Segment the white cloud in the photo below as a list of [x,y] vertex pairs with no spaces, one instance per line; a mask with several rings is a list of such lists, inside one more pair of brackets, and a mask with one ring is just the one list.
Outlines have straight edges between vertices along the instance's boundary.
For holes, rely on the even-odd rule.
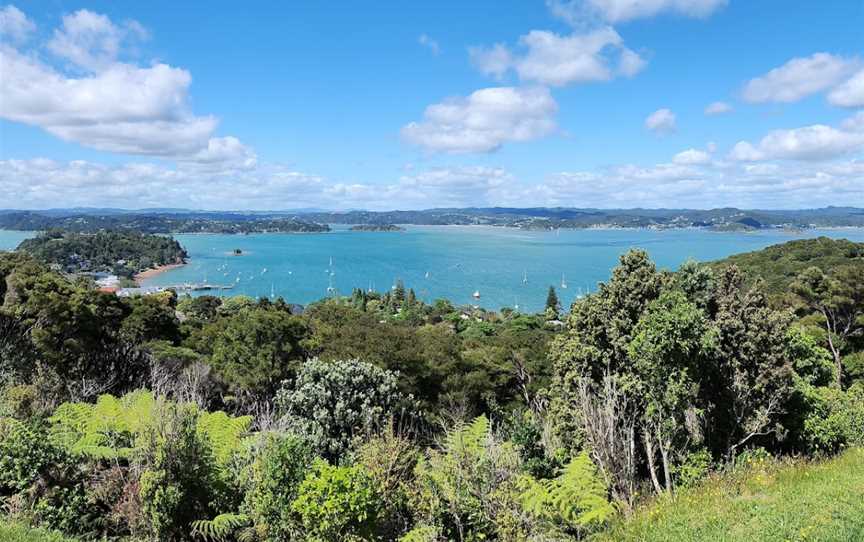
[[573,26],[577,26],[587,20],[598,17],[610,23],[619,23],[642,18],[649,18],[663,13],[667,13],[696,18],[705,18],[726,5],[729,0],[551,0],[547,0],[547,5],[553,15]]
[[864,149],[864,133],[851,130],[857,125],[855,116],[841,129],[819,124],[793,129],[774,130],[761,139],[756,145],[743,141],[736,144],[730,153],[730,159],[740,161],[783,160],[793,160],[816,161],[834,159]]
[[[213,163],[216,155],[226,156],[226,138],[211,139],[219,121],[214,116],[194,116],[189,105],[189,87],[192,79],[188,71],[161,63],[145,67],[117,61],[125,39],[132,34],[140,38],[147,32],[134,22],[118,27],[105,16],[82,10],[63,18],[63,27],[56,30],[48,47],[75,65],[78,73],[70,75],[40,59],[36,50],[25,51],[0,43],[0,102],[0,118],[36,126],[64,140],[102,151],[180,159],[193,162],[199,156],[204,162]],[[249,149],[241,162],[255,155]],[[238,158],[233,153],[230,161]]]
[[440,47],[438,42],[430,37],[425,33],[418,36],[418,43],[428,48],[432,53],[432,54],[437,56],[440,52]]
[[645,127],[655,133],[661,135],[669,134],[676,130],[676,115],[669,109],[663,108],[654,112],[645,119]]
[[511,52],[504,44],[497,44],[489,48],[475,47],[469,50],[473,62],[482,73],[500,78],[511,69],[515,71],[521,80],[551,86],[564,86],[569,84],[611,80],[616,75],[633,76],[644,68],[646,62],[635,52],[625,47],[619,34],[612,27],[604,27],[582,34],[560,35],[549,31],[533,30],[519,38],[519,53]]
[[251,170],[211,170],[199,167],[169,167],[161,164],[141,163],[110,165],[87,161],[62,162],[42,158],[30,160],[0,160],[0,202],[18,208],[38,208],[57,207],[57,193],[63,194],[64,206],[113,206],[129,208],[162,207],[170,200],[172,205],[200,209],[286,209],[299,207],[392,209],[452,206],[486,205],[510,200],[514,182],[513,176],[501,168],[482,166],[440,167],[405,175],[388,184],[376,184],[336,182],[281,166],[265,164]]
[[94,72],[104,70],[117,61],[124,41],[147,38],[147,33],[139,23],[133,21],[121,26],[116,25],[106,16],[83,9],[63,17],[62,27],[55,29],[53,37],[47,44],[48,49],[57,56],[67,60],[79,68]]
[[18,8],[13,5],[8,5],[0,9],[0,39],[18,43],[25,41],[36,28],[35,24],[22,12]]
[[853,132],[864,132],[864,111],[859,111],[859,112],[843,121],[841,126],[845,130]]
[[631,77],[642,71],[648,62],[635,52],[627,48],[623,48],[619,59],[618,68],[618,72],[625,77]]
[[862,63],[856,58],[845,58],[825,53],[817,53],[808,57],[794,58],[783,65],[770,71],[766,75],[750,80],[745,86],[741,96],[747,101],[753,103],[780,102],[785,103],[796,102],[810,95],[825,91],[847,78]]
[[459,97],[428,106],[425,111],[423,121],[410,123],[402,128],[402,136],[406,141],[433,151],[457,153],[487,152],[494,151],[507,142],[527,141],[548,135],[556,129],[554,117],[558,107],[547,88],[494,87],[477,90],[467,97]]
[[858,107],[864,107],[864,68],[848,80],[834,88],[827,96],[829,103],[836,106],[853,108]]
[[689,149],[676,154],[673,158],[673,163],[680,165],[703,165],[711,162],[711,157],[709,153],[705,151],[694,149]]
[[733,107],[729,104],[725,102],[719,101],[715,101],[710,104],[705,108],[704,113],[711,116],[725,114],[733,111]]
[[503,44],[499,43],[487,48],[481,47],[469,47],[469,56],[472,62],[479,71],[485,75],[500,79],[510,70],[513,62],[512,56],[508,48]]

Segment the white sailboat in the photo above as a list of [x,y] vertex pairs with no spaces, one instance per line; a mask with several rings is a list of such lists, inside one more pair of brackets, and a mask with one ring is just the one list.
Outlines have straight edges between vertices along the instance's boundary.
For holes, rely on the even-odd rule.
[[523,277],[522,282],[523,284],[527,284],[528,282],[527,271],[526,269],[523,273]]
[[561,287],[563,289],[567,289],[568,287],[567,283],[566,282],[564,274],[562,272]]
[[478,299],[481,297],[479,290],[475,290],[475,291],[472,295],[473,298]]

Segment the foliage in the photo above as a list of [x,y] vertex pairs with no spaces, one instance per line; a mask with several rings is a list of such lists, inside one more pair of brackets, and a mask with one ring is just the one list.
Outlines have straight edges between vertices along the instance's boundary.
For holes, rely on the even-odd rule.
[[211,361],[218,374],[231,393],[239,395],[249,394],[256,397],[274,393],[282,380],[292,377],[304,355],[300,343],[306,334],[306,327],[299,318],[279,310],[256,309],[241,310],[216,328],[218,332],[213,342]]
[[266,434],[261,436],[261,441],[254,459],[241,475],[246,490],[242,509],[251,518],[257,538],[271,542],[278,542],[295,539],[300,533],[290,506],[297,494],[297,488],[304,479],[313,459],[312,449],[306,442],[293,435]]
[[820,237],[813,239],[794,240],[786,243],[775,245],[753,252],[737,254],[709,265],[717,272],[733,264],[751,281],[761,278],[766,293],[771,296],[781,298],[790,291],[790,286],[802,272],[811,267],[815,267],[826,273],[833,269],[852,264],[860,265],[864,264],[864,244],[842,239],[837,240],[826,237]]
[[369,434],[381,428],[393,416],[399,414],[398,409],[406,403],[397,390],[397,376],[393,373],[357,360],[325,362],[315,358],[306,362],[293,382],[288,382],[277,395],[276,404],[288,425],[311,439],[317,451],[325,458],[336,459],[351,447],[356,438]]
[[440,448],[428,450],[425,458],[418,464],[416,476],[415,505],[421,523],[439,528],[447,540],[470,541],[493,539],[508,539],[507,534],[498,530],[507,523],[498,521],[508,519],[518,522],[522,513],[518,500],[519,490],[517,485],[520,474],[519,455],[512,444],[501,440],[494,434],[489,420],[482,415],[469,423],[458,423],[448,429]]
[[331,466],[326,461],[317,460],[298,489],[298,495],[292,504],[292,509],[299,517],[300,522],[310,541],[323,542],[334,540],[369,540],[373,539],[378,513],[379,497],[372,479],[361,466]]
[[607,500],[607,489],[605,485],[587,453],[582,452],[565,465],[560,476],[552,479],[537,481],[527,477],[521,480],[525,487],[521,496],[522,503],[528,511],[536,516],[564,525],[573,530],[594,527],[607,521],[616,513],[615,507]]
[[213,515],[213,499],[218,481],[216,477],[210,448],[197,429],[198,413],[192,406],[168,405],[163,407],[155,425],[145,436],[141,451],[145,468],[140,478],[140,493],[143,506],[142,510],[151,536],[159,540],[174,541],[189,539],[193,522]]

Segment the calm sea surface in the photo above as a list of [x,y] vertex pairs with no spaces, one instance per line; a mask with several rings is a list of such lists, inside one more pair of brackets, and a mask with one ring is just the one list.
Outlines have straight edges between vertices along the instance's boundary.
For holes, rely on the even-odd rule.
[[[329,285],[345,296],[355,287],[385,291],[400,279],[426,301],[444,297],[458,304],[474,303],[492,309],[517,305],[524,311],[541,310],[548,287],[554,284],[565,307],[579,294],[606,280],[619,255],[631,247],[645,248],[661,268],[674,269],[687,259],[710,260],[791,240],[822,235],[864,242],[864,229],[809,230],[804,232],[717,233],[698,230],[575,230],[555,232],[527,232],[510,228],[446,226],[440,227],[410,227],[402,233],[350,232],[343,226],[334,226],[334,232],[322,234],[268,234],[244,235],[196,234],[175,236],[190,254],[189,265],[150,278],[145,285],[172,285],[190,282],[235,285],[226,294],[246,294],[254,297],[276,295],[301,305],[326,296]],[[14,248],[21,239],[33,234],[0,231],[0,249]],[[230,255],[235,248],[244,251],[242,256]],[[476,290],[482,295],[476,302],[471,296]]]

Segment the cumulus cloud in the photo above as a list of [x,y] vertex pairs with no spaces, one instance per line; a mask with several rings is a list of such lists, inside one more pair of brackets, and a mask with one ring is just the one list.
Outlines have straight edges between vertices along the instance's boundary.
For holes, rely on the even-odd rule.
[[616,75],[631,77],[643,69],[645,62],[637,53],[625,47],[621,37],[612,27],[604,27],[582,34],[560,35],[550,31],[533,30],[519,38],[518,52],[512,52],[504,44],[497,44],[489,48],[475,47],[469,50],[473,62],[482,73],[500,78],[510,70],[514,70],[521,80],[551,86],[564,86],[570,84],[611,80]]
[[764,75],[750,80],[743,89],[742,96],[745,101],[752,103],[765,103],[769,102],[790,103],[798,101],[806,97],[826,90],[845,80],[862,62],[856,58],[846,58],[822,52],[806,57],[793,58],[780,67],[771,70]]
[[438,42],[430,37],[425,33],[418,36],[418,43],[429,49],[432,53],[432,54],[437,56],[440,52],[440,47]]
[[862,69],[848,80],[834,88],[827,96],[829,103],[836,106],[849,108],[864,107],[864,69]]
[[719,101],[715,101],[710,104],[705,108],[704,113],[710,116],[725,114],[733,111],[733,107],[729,104],[725,102]]
[[10,41],[14,43],[19,43],[25,41],[36,28],[35,24],[21,11],[13,5],[8,5],[0,9],[0,40]]
[[645,127],[651,131],[659,135],[664,135],[672,133],[676,130],[676,116],[669,108],[663,108],[654,112],[647,117],[644,123]]
[[837,158],[864,149],[864,132],[856,131],[858,116],[846,120],[841,129],[819,124],[793,129],[774,130],[761,139],[756,145],[746,141],[741,141],[734,146],[728,157],[735,161],[789,160],[818,161]]
[[133,34],[137,40],[146,36],[146,31],[133,21],[118,27],[105,16],[82,10],[65,17],[46,47],[73,66],[74,73],[70,74],[38,57],[38,49],[28,51],[0,43],[0,101],[0,118],[36,126],[64,140],[102,151],[179,159],[193,161],[198,157],[211,164],[216,154],[226,155],[225,140],[210,141],[219,122],[214,116],[195,116],[189,104],[190,75],[188,71],[162,63],[141,67],[118,60],[125,43]]
[[553,15],[574,26],[578,25],[588,19],[598,17],[610,23],[620,23],[642,18],[650,18],[663,13],[667,13],[696,18],[705,18],[726,5],[729,0],[551,0],[547,0],[547,5]]
[[467,97],[457,97],[426,107],[423,121],[411,123],[403,127],[401,133],[406,141],[432,151],[456,153],[492,152],[505,143],[533,140],[550,134],[557,128],[554,117],[557,111],[557,105],[547,88],[492,87],[478,90]]
[[673,163],[680,165],[703,165],[711,162],[711,155],[705,151],[694,149],[689,149],[676,154],[673,158]]
[[130,21],[122,25],[116,25],[106,16],[83,9],[63,17],[61,27],[54,30],[53,38],[47,43],[47,47],[53,54],[70,62],[75,66],[88,71],[101,71],[114,64],[120,55],[123,42],[147,38],[147,32],[137,21]]

